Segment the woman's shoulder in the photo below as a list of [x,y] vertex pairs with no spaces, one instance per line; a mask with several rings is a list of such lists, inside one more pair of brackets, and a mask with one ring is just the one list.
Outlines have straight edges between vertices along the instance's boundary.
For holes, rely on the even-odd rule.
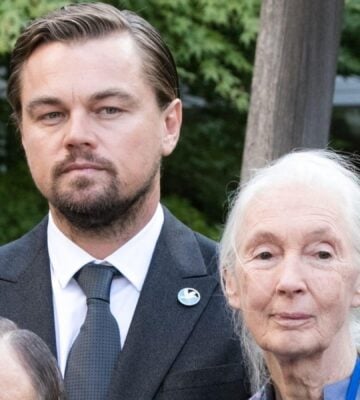
[[267,384],[260,390],[253,395],[249,400],[275,400],[274,392],[273,388],[271,384]]
[[261,400],[265,397],[262,397],[262,391],[260,391],[256,393],[248,400]]

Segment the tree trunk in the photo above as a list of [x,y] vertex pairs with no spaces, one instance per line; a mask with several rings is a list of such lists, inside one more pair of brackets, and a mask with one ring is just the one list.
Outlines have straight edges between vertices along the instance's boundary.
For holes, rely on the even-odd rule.
[[343,0],[263,0],[260,21],[261,25],[257,45],[251,98],[246,135],[242,169],[242,180],[246,180],[252,169],[261,167],[270,161],[296,148],[321,148],[327,145],[329,132],[338,48],[339,48]]

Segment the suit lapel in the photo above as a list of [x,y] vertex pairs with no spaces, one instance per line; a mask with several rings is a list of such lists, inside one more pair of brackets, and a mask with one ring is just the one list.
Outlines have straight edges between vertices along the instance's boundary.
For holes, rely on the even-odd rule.
[[54,355],[56,355],[56,348],[50,272],[46,234],[47,218],[43,222],[22,238],[8,246],[4,246],[1,250],[0,273],[0,315],[13,320],[22,328],[28,329],[36,333],[47,343]]
[[[201,315],[218,283],[212,275],[208,275],[206,267],[195,236],[191,231],[166,212],[165,222],[155,250],[153,257],[118,365],[113,377],[110,399],[136,400],[153,398],[163,380]],[[56,356],[56,346],[49,260],[46,235],[47,220],[44,220],[38,227],[13,244],[1,248],[0,255],[0,315],[11,319],[18,323],[20,327],[29,329],[38,334],[48,345]],[[191,308],[180,304],[177,299],[178,291],[185,287],[196,288],[202,296],[200,302]]]
[[[113,376],[111,398],[116,399],[136,400],[153,398],[170,367],[186,341],[207,304],[218,283],[214,277],[208,275],[198,244],[193,233],[166,212],[165,223],[157,244],[149,270],[123,350],[120,356],[118,367]],[[179,303],[177,299],[178,291],[186,287],[195,288],[201,293],[201,300],[196,306],[187,307]]]

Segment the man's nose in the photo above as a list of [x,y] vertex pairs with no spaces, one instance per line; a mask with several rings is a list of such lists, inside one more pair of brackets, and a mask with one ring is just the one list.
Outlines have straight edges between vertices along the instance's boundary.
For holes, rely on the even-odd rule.
[[84,147],[95,148],[97,143],[95,134],[93,130],[94,128],[91,123],[91,119],[83,112],[74,112],[70,117],[68,123],[65,128],[64,141],[64,146],[68,148],[79,147],[79,146]]
[[279,269],[277,282],[276,287],[276,292],[281,295],[285,295],[292,296],[296,294],[300,294],[305,293],[307,289],[306,276],[305,272],[306,266],[304,266],[300,256],[290,256],[289,257],[285,257]]

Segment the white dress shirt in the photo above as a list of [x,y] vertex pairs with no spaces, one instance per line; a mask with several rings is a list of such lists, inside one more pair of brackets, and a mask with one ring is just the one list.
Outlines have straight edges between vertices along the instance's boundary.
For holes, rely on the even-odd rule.
[[62,233],[56,226],[50,212],[48,227],[48,247],[50,260],[54,310],[58,362],[61,370],[64,375],[68,353],[85,319],[87,310],[86,297],[73,277],[84,265],[90,262],[108,262],[121,272],[121,277],[115,277],[112,283],[110,297],[110,305],[111,311],[117,321],[120,331],[121,347],[123,347],[129,328],[151,260],[164,220],[163,210],[159,204],[154,215],[147,225],[135,236],[120,248],[103,260],[96,260]]

